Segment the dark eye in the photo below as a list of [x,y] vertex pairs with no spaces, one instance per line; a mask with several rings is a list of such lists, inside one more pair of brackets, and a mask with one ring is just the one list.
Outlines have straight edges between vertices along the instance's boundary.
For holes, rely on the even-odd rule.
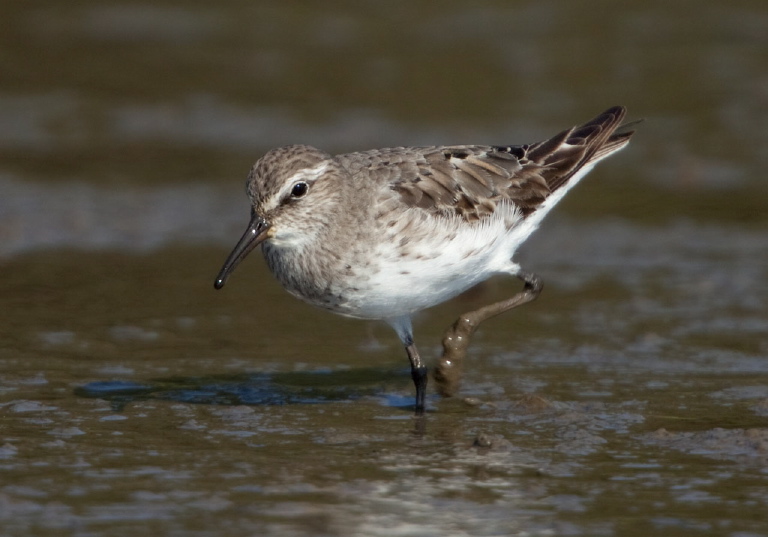
[[308,192],[309,186],[306,182],[298,182],[292,186],[291,195],[294,198],[300,198],[304,196]]

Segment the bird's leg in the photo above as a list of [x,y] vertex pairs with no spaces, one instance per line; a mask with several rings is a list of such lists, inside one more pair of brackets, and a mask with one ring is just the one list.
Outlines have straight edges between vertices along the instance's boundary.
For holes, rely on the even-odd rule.
[[412,338],[405,341],[406,345],[405,348],[411,364],[411,375],[415,386],[416,392],[415,413],[419,416],[424,414],[426,389],[428,378],[428,371],[420,357]]
[[415,412],[418,417],[424,415],[426,390],[428,378],[427,369],[418,352],[413,339],[413,333],[410,316],[405,315],[399,317],[391,318],[386,320],[395,331],[403,344],[408,355],[411,366],[411,374],[416,390],[416,395]]
[[472,335],[480,324],[486,320],[521,305],[532,301],[537,298],[543,287],[543,283],[540,277],[532,273],[520,272],[515,275],[524,282],[524,290],[508,299],[491,304],[461,315],[451,327],[446,331],[442,342],[444,351],[442,357],[438,362],[434,374],[438,391],[442,397],[449,397],[455,395],[458,390],[462,372],[464,358]]

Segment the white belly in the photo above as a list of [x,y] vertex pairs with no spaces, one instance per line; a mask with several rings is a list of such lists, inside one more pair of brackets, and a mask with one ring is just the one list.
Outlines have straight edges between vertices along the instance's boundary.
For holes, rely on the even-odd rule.
[[[496,274],[517,272],[519,268],[510,258],[525,237],[521,237],[516,225],[521,219],[512,209],[501,209],[485,221],[469,224],[461,220],[428,219],[415,226],[412,221],[404,230],[392,230],[386,240],[376,247],[376,260],[371,266],[369,277],[356,296],[350,296],[342,314],[358,318],[385,319],[409,315],[447,300]],[[404,238],[409,239],[401,246]]]

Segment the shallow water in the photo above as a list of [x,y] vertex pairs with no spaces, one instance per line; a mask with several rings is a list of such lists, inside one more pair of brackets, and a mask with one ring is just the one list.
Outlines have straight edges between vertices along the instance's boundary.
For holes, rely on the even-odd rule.
[[[324,3],[322,7],[296,3],[138,4],[83,1],[65,5],[44,1],[7,5],[6,31],[0,33],[0,521],[4,535],[614,535],[768,535],[768,213],[766,112],[768,105],[768,8],[758,1],[713,5],[689,2],[557,3],[493,2],[402,5]],[[620,102],[645,121],[628,149],[599,166],[560,206],[520,253],[519,262],[545,279],[540,300],[485,324],[473,341],[459,398],[439,399],[431,388],[425,420],[412,417],[413,389],[404,353],[388,326],[345,319],[306,307],[283,292],[256,256],[243,263],[223,291],[212,290],[213,277],[248,220],[242,182],[251,163],[271,146],[302,141],[340,152],[386,145],[442,143],[521,143],[538,139]],[[519,281],[498,278],[415,319],[417,342],[428,361],[438,357],[441,332],[464,310],[517,292]]]

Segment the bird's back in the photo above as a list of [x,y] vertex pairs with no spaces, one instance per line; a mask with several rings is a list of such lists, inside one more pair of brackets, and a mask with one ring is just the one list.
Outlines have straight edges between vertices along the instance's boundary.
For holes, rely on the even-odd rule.
[[409,207],[415,207],[436,215],[457,215],[467,221],[476,221],[490,216],[501,201],[508,201],[515,205],[524,217],[532,213],[551,195],[578,175],[580,169],[593,166],[596,162],[625,146],[632,135],[632,131],[622,132],[617,130],[625,114],[624,107],[613,107],[583,125],[566,130],[544,141],[532,144],[505,146],[483,146],[473,145],[389,148],[342,155],[335,158],[354,175],[364,175],[374,180],[380,188],[397,193],[402,204]]

